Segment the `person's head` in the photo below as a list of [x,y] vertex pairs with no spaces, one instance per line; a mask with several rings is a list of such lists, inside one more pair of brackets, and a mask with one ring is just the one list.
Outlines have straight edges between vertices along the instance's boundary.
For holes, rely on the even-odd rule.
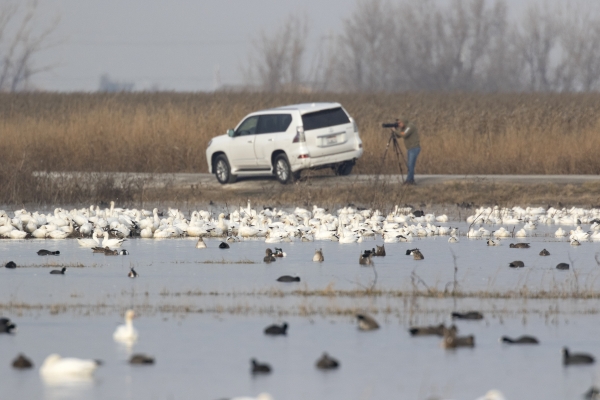
[[398,122],[398,127],[402,129],[404,129],[408,123],[408,119],[406,117],[402,116],[398,117],[396,120],[397,124]]

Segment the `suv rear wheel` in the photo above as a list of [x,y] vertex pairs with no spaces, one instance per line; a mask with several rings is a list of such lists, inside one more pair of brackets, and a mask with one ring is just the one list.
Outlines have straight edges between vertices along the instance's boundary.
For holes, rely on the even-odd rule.
[[335,174],[339,176],[345,176],[350,175],[354,165],[354,162],[350,161],[346,161],[341,163],[336,166],[335,170]]
[[275,158],[274,165],[274,170],[276,177],[279,182],[283,184],[287,184],[293,182],[294,178],[294,174],[292,173],[288,158],[285,154],[280,154]]
[[221,184],[234,183],[236,180],[236,176],[231,174],[231,168],[228,161],[227,157],[224,155],[220,155],[215,159],[214,172],[217,179]]

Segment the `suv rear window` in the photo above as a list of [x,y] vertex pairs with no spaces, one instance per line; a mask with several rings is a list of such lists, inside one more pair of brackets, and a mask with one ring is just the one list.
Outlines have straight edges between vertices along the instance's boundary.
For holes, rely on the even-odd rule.
[[268,115],[261,115],[259,119],[256,133],[259,134],[268,133],[285,132],[289,126],[292,120],[292,116],[289,114],[270,114]]
[[347,115],[341,107],[339,108],[329,109],[311,113],[304,114],[302,117],[304,130],[306,131],[344,124],[351,123]]

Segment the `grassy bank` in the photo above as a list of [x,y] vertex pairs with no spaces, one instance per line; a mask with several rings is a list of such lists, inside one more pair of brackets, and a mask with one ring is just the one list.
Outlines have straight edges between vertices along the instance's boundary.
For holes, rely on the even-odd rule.
[[[72,94],[36,93],[0,94],[0,158],[0,184],[4,189],[0,202],[49,201],[65,196],[64,189],[54,189],[49,181],[30,177],[33,171],[207,172],[205,149],[210,138],[236,125],[243,116],[254,110],[297,102],[339,101],[357,121],[364,144],[365,154],[354,169],[356,173],[398,172],[394,158],[389,156],[385,166],[380,165],[388,134],[379,124],[402,114],[414,119],[421,132],[423,149],[418,162],[418,174],[600,174],[600,159],[597,155],[600,143],[600,94],[392,94],[288,94],[224,93],[208,94],[162,93]],[[133,201],[142,191],[134,182],[124,185],[94,178],[93,185],[85,181],[72,183],[67,192],[72,200],[88,201],[111,195]]]

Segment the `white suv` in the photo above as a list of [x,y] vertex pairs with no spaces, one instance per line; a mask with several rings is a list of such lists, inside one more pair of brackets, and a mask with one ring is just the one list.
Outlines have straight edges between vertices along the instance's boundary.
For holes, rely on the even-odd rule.
[[206,152],[209,172],[215,174],[218,181],[223,184],[235,182],[237,176],[258,176],[275,174],[278,181],[284,184],[299,178],[303,169],[331,168],[339,175],[349,175],[357,159],[362,156],[363,150],[356,123],[338,103],[312,103],[286,106],[252,113],[245,117],[235,129],[228,130],[227,134],[215,137],[209,142]]

